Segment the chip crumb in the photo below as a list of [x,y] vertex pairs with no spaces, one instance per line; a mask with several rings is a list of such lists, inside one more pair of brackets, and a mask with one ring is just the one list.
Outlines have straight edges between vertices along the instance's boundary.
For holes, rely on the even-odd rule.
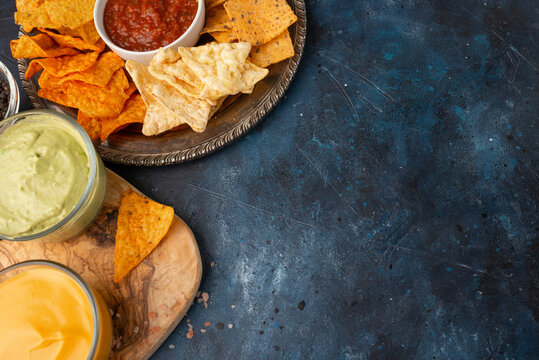
[[232,329],[233,328],[233,324],[229,323],[228,325],[228,329]]
[[186,336],[189,340],[190,339],[194,336],[194,332],[192,328],[190,328],[187,333]]
[[187,319],[187,323],[190,323],[190,319]]
[[215,266],[215,262],[213,260],[210,264],[211,267],[214,267]]
[[186,325],[190,328],[188,329],[192,329],[193,327],[193,325],[192,324],[188,324]]
[[175,345],[171,344],[169,345],[169,349],[174,349],[175,347]]
[[202,329],[204,328],[200,329],[201,334],[202,333],[206,333],[206,329]]
[[137,326],[136,325],[133,329],[133,333],[135,333],[135,334],[139,332],[139,327]]
[[201,293],[199,290],[196,294],[196,297],[199,297]]
[[237,307],[235,305],[231,305],[231,308],[234,309]]
[[120,318],[121,314],[120,316],[120,313],[116,313],[115,316],[116,318]]
[[212,322],[208,321],[204,323],[204,326],[207,327],[211,325],[211,323]]
[[205,292],[204,291],[201,295],[203,301],[206,302],[208,301],[210,296],[209,297],[209,293]]

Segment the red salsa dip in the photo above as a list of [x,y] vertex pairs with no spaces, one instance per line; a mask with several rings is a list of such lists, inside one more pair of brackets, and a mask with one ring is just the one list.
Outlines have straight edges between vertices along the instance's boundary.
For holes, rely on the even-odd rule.
[[184,34],[195,18],[198,8],[198,0],[109,0],[105,6],[104,19],[105,30],[112,42],[124,49],[134,51],[151,51],[170,44]]

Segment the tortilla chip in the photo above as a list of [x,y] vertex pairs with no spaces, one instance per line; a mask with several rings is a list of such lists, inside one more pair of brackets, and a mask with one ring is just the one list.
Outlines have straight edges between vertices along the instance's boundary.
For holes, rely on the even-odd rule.
[[211,10],[206,12],[206,16],[205,25],[202,30],[201,34],[213,32],[224,31],[231,31],[233,26],[227,13],[223,6],[217,6]]
[[61,105],[69,106],[69,103],[66,91],[63,90],[65,89],[53,88],[42,88],[38,90],[38,96],[51,101],[57,103]]
[[126,67],[137,86],[148,108],[144,122],[142,131],[145,136],[156,135],[183,124],[187,124],[193,128],[193,130],[200,132],[204,130],[208,121],[211,116],[212,107],[216,103],[194,97],[188,96],[179,91],[167,83],[163,82],[152,76],[146,66],[130,60],[126,62]]
[[99,55],[99,52],[91,52],[72,56],[64,56],[60,57],[39,59],[31,61],[25,74],[25,78],[29,79],[38,72],[43,69],[47,70],[52,76],[61,77],[71,73],[83,71],[92,66],[96,61]]
[[286,29],[295,22],[297,18],[288,4],[285,0],[228,0],[224,5],[227,12],[230,17],[239,40],[249,42],[254,46],[263,44],[280,35]]
[[16,0],[16,5],[17,11],[24,12],[26,12],[33,11],[41,6],[44,2],[44,0]]
[[250,53],[249,60],[250,61],[257,66],[265,68],[272,64],[277,63],[290,57],[294,56],[294,48],[288,30],[285,30],[282,34],[265,44],[255,47],[253,47]]
[[157,79],[167,82],[185,95],[209,99],[216,99],[222,96],[222,94],[205,85],[181,59],[180,55],[177,51],[170,49],[160,49],[151,62],[149,68],[150,73]]
[[135,123],[143,123],[147,109],[141,95],[137,94],[133,94],[126,102],[122,113],[116,118],[102,118],[101,121],[101,136],[100,134],[101,141],[105,141],[111,134],[120,130],[130,124]]
[[95,44],[100,38],[93,20],[74,29],[66,27],[62,27],[58,29],[59,33],[63,35],[68,35],[74,37],[81,37],[83,41],[89,44]]
[[91,117],[85,114],[81,111],[78,111],[77,121],[84,129],[87,133],[91,140],[94,141],[100,139],[101,133],[101,123],[98,117]]
[[123,109],[125,103],[128,97],[125,93],[125,88],[128,87],[127,80],[124,81],[127,85],[124,89],[121,77],[126,78],[121,68],[113,76],[109,83],[106,87],[101,87],[89,84],[79,81],[67,81],[62,84],[64,89],[66,89],[68,103],[67,106],[78,108],[88,115],[98,117],[114,117],[119,116]]
[[81,38],[77,38],[69,35],[61,35],[43,28],[39,28],[39,31],[45,33],[54,39],[60,46],[67,47],[75,48],[81,50],[91,50],[99,52],[103,51],[105,47],[104,40],[100,39],[94,44],[87,43],[83,40]]
[[74,29],[92,20],[95,0],[46,0],[44,6],[52,21],[57,24]]
[[137,87],[135,83],[131,82],[129,82],[129,86],[128,87],[125,91],[125,94],[130,97],[136,90],[137,92]]
[[54,29],[59,28],[61,25],[54,23],[49,16],[44,6],[42,6],[32,11],[19,11],[14,13],[15,23],[22,26],[24,30],[28,33],[32,31],[36,27],[44,27]]
[[234,42],[237,40],[237,36],[233,30],[229,30],[231,31],[226,31],[210,32],[209,34],[219,43],[229,43]]
[[43,34],[40,34],[32,37],[25,35],[16,40],[12,40],[10,43],[10,47],[12,52],[13,57],[18,59],[23,58],[46,58],[67,55],[75,55],[81,52],[71,48],[59,47],[54,41],[54,40],[47,35]]
[[120,115],[126,101],[129,97],[125,93],[125,89],[129,86],[123,69],[118,69],[114,74],[106,87],[102,87],[75,80],[60,82],[59,77],[50,76],[50,72],[44,71],[39,79],[40,89],[37,91],[39,96],[62,105],[79,109],[87,115],[93,117],[116,117]]
[[170,207],[166,206],[145,198],[130,190],[124,194],[118,213],[114,263],[114,274],[113,278],[114,282],[119,282],[123,278],[144,259],[149,255],[166,235],[171,225],[174,218],[174,210]]
[[[210,43],[203,46],[188,48],[177,48],[182,60],[204,84],[220,93],[220,97],[226,95],[233,95],[251,89],[254,85],[268,74],[268,70],[254,67],[245,68],[246,60],[251,48],[250,44],[246,42],[238,43]],[[250,73],[246,76],[245,72],[246,70]]]
[[215,7],[220,5],[226,2],[228,0],[205,0],[205,11],[207,12]]

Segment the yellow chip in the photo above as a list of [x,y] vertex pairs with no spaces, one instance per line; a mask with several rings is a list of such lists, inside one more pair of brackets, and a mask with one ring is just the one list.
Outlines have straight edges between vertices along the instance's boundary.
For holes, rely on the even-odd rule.
[[130,124],[137,123],[143,123],[146,112],[146,106],[140,94],[133,94],[126,102],[122,113],[116,118],[100,118],[101,128],[101,132],[100,137],[101,141],[105,141],[111,134],[120,130]]
[[54,39],[60,46],[67,47],[75,48],[81,50],[91,50],[99,52],[103,51],[105,47],[104,40],[100,39],[96,42],[92,44],[88,43],[81,39],[68,35],[61,35],[43,28],[39,28],[40,31],[45,33]]
[[257,66],[265,68],[272,64],[277,63],[290,57],[294,56],[294,48],[288,30],[285,30],[282,34],[265,44],[252,48],[249,58],[250,61]]
[[174,210],[170,207],[166,206],[145,198],[132,191],[127,191],[124,195],[118,213],[114,263],[114,274],[113,281],[118,282],[123,278],[135,267],[150,254],[166,235],[171,225],[174,218]]
[[58,29],[59,33],[63,35],[68,35],[74,37],[82,37],[83,41],[89,44],[95,44],[100,37],[95,27],[94,21],[92,20],[74,29],[66,27],[62,27]]
[[96,61],[99,55],[97,51],[83,54],[71,56],[64,56],[52,58],[48,58],[33,60],[29,65],[25,75],[25,79],[29,79],[38,72],[43,69],[47,70],[52,76],[61,77],[74,72],[83,71],[92,66]]
[[217,6],[218,6],[226,2],[228,0],[205,0],[205,8],[206,12]]
[[54,40],[47,35],[43,34],[39,34],[32,37],[25,35],[16,40],[12,40],[10,43],[10,47],[12,52],[13,57],[18,59],[23,58],[44,58],[79,54],[80,52],[72,48],[60,47],[54,42]]
[[92,141],[100,139],[101,133],[101,123],[98,117],[91,117],[85,114],[81,111],[78,111],[77,122],[82,126],[89,136]]
[[44,6],[52,21],[57,24],[74,29],[92,20],[95,0],[46,0]]
[[206,12],[206,18],[205,25],[201,32],[202,34],[207,33],[222,31],[232,31],[232,24],[228,15],[223,6],[218,6]]
[[219,43],[228,43],[235,42],[237,39],[235,32],[232,30],[228,30],[230,31],[224,31],[210,32],[210,35]]
[[297,18],[288,4],[285,0],[228,0],[224,5],[233,25],[239,41],[246,41],[250,43],[254,46],[263,44],[278,36],[286,29],[295,22]]

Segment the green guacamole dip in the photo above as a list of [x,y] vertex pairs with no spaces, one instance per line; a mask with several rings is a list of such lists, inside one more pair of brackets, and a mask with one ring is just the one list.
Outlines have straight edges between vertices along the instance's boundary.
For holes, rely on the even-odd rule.
[[22,120],[7,129],[0,137],[0,234],[11,237],[35,234],[51,227],[67,216],[74,208],[81,198],[88,183],[90,171],[90,161],[81,136],[76,131],[63,121],[54,117],[45,115],[37,115],[30,118]]

